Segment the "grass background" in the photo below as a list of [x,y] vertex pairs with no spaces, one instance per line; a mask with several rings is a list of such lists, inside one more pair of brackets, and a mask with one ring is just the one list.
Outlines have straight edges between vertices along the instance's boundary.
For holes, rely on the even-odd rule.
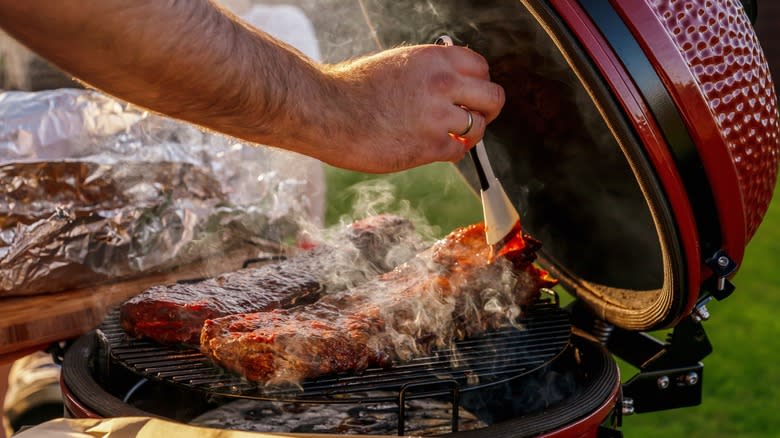
[[[734,280],[736,292],[725,301],[710,303],[709,308],[712,318],[704,324],[715,351],[704,360],[704,392],[702,406],[631,416],[624,419],[623,431],[626,437],[780,437],[780,381],[779,354],[780,320],[777,315],[780,308],[780,201],[776,195],[760,228],[748,246],[742,266]],[[439,237],[458,226],[481,220],[481,207],[476,197],[471,194],[450,164],[437,164],[386,176],[378,176],[328,169],[328,206],[326,222],[333,223],[367,210],[373,213],[394,212],[410,216],[419,224],[430,223],[424,231]],[[636,371],[622,366],[623,381],[629,379]],[[367,203],[366,199],[379,197],[379,201]]]

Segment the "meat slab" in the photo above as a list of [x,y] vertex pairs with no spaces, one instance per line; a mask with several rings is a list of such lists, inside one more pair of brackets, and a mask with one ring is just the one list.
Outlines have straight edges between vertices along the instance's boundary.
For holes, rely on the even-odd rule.
[[398,360],[403,360],[428,351],[432,346],[445,346],[452,342],[512,323],[519,316],[522,306],[536,299],[540,288],[555,284],[546,273],[532,265],[539,242],[518,232],[495,258],[485,240],[484,226],[479,224],[457,230],[394,270],[342,293],[328,294],[315,303],[296,308],[235,315],[205,321],[201,338],[201,350],[219,364],[253,381],[269,384],[297,384],[303,379],[334,373],[362,370],[370,366],[386,367]]
[[163,343],[180,343],[197,344],[204,320],[239,313],[264,311],[279,308],[287,308],[314,301],[320,297],[325,289],[337,289],[362,282],[369,278],[393,268],[395,259],[407,259],[413,256],[422,244],[409,220],[393,215],[380,215],[357,221],[342,229],[331,241],[342,242],[337,250],[332,245],[324,244],[285,261],[251,269],[243,269],[203,281],[152,287],[124,303],[120,309],[120,324],[133,337],[145,337]]

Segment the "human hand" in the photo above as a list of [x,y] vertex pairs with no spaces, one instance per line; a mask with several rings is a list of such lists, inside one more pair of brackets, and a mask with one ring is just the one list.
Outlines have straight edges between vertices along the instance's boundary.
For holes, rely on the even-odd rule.
[[[332,165],[366,172],[381,173],[397,171],[437,161],[457,161],[483,137],[486,125],[496,118],[504,103],[504,91],[500,85],[490,82],[487,61],[469,48],[431,45],[394,48],[369,57],[330,67],[329,72],[336,85],[335,110],[341,115],[334,115],[331,141],[337,142],[343,153],[321,158]],[[467,130],[470,112],[473,126]],[[339,150],[336,145],[329,150]]]

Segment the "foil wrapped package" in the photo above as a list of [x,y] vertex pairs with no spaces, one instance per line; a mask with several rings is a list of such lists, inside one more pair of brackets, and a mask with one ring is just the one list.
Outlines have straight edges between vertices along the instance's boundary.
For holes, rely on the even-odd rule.
[[93,91],[63,89],[34,93],[10,92],[0,93],[0,296],[48,293],[168,270],[244,247],[267,251],[294,241],[301,229],[311,224],[320,227],[324,208],[324,172],[319,161],[288,152],[240,143],[236,140],[208,132],[182,122],[153,115]]

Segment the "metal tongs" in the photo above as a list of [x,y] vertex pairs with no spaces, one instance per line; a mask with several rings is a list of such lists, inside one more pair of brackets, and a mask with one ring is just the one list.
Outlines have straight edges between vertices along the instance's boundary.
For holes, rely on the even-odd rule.
[[[469,152],[476,169],[481,189],[481,196],[487,243],[492,246],[500,245],[519,225],[520,216],[517,210],[507,195],[501,184],[495,175],[489,161],[483,140],[480,140]],[[437,38],[435,45],[453,46],[453,40],[447,35]]]

